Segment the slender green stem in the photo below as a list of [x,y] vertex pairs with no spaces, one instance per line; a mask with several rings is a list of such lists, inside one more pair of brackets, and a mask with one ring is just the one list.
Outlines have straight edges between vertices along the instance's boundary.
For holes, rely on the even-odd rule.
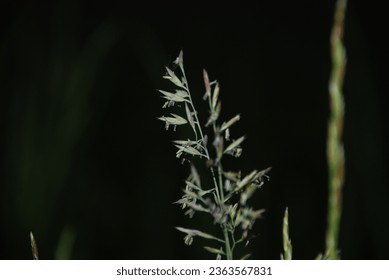
[[[234,246],[231,246],[229,235],[229,231],[225,224],[223,230],[225,242],[225,246],[227,258],[228,260],[232,260],[233,258],[233,250]],[[224,194],[222,177],[223,171],[222,166],[220,162],[218,162],[218,171],[219,183],[221,199],[221,204],[224,204]],[[233,236],[233,231],[232,234]]]
[[221,164],[220,161],[217,165],[218,169],[219,189],[220,188],[221,203],[224,203],[224,198],[223,181],[222,177],[223,171],[223,169]]
[[326,254],[329,259],[338,259],[338,240],[342,203],[342,189],[344,178],[344,168],[345,163],[343,146],[342,141],[343,124],[344,116],[344,102],[342,92],[343,81],[346,63],[346,56],[344,46],[342,41],[344,26],[344,20],[347,3],[347,0],[337,0],[334,17],[334,22],[331,34],[331,43],[332,71],[329,84],[330,104],[330,117],[328,125],[327,153],[329,184],[328,213],[326,240]]
[[233,253],[230,242],[229,238],[229,234],[227,228],[225,228],[223,229],[225,244],[226,254],[227,260],[233,260]]
[[[224,197],[223,182],[222,177],[223,173],[223,169],[220,161],[218,161],[217,164],[218,171],[219,189],[221,201],[221,203],[224,203]],[[215,123],[213,123],[213,130],[215,135],[217,135],[219,132],[217,130]],[[210,103],[211,109],[212,107]]]

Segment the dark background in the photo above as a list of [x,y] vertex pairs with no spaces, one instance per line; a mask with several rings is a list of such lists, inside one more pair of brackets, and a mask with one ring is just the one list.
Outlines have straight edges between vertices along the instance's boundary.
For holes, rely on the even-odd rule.
[[[0,259],[31,259],[29,232],[34,232],[42,259],[64,258],[79,259],[205,259],[214,257],[201,249],[203,242],[197,238],[191,247],[186,246],[174,225],[203,229],[201,219],[189,220],[174,202],[179,198],[189,169],[175,158],[175,149],[170,142],[184,131],[166,132],[163,123],[155,119],[163,114],[162,101],[155,89],[168,86],[162,78],[165,68],[183,48],[187,73],[198,107],[205,106],[201,98],[203,94],[202,68],[206,68],[212,79],[220,80],[224,120],[241,112],[242,119],[232,132],[234,136],[247,135],[242,156],[234,165],[245,173],[272,166],[271,179],[252,201],[256,208],[266,208],[265,218],[257,222],[254,229],[257,237],[248,245],[254,259],[278,259],[282,248],[281,231],[283,210],[289,206],[291,235],[295,259],[311,259],[324,250],[327,200],[326,137],[328,113],[328,82],[330,70],[329,37],[335,1],[258,1],[254,4],[189,5],[166,2],[161,7],[151,3],[140,9],[126,0],[124,4],[86,2],[65,0],[43,5],[35,2],[5,1],[1,9],[0,80]],[[347,13],[345,41],[348,58],[345,85],[346,115],[345,124],[346,178],[340,239],[341,256],[345,259],[389,259],[389,209],[387,129],[387,100],[388,54],[386,9],[380,1],[350,1]]]

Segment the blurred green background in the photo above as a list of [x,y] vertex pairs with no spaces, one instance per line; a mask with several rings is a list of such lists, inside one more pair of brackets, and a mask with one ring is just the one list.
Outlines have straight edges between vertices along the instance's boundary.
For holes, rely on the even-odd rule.
[[[143,9],[130,2],[108,2],[100,4],[90,1],[60,0],[45,4],[29,1],[4,1],[1,18],[0,71],[0,259],[31,259],[29,232],[34,231],[41,259],[65,258],[76,259],[205,259],[214,257],[201,249],[202,241],[196,240],[190,248],[186,246],[174,226],[203,227],[202,219],[188,220],[174,203],[180,196],[189,169],[175,158],[175,150],[170,142],[180,134],[165,131],[164,124],[155,119],[163,113],[156,89],[166,87],[162,77],[165,68],[183,48],[186,69],[197,103],[201,108],[203,91],[202,68],[206,68],[212,78],[220,81],[224,120],[241,112],[242,120],[232,132],[235,137],[246,134],[243,155],[234,165],[245,173],[255,168],[262,169],[272,165],[271,179],[252,201],[256,208],[266,208],[265,218],[256,223],[254,230],[257,236],[248,245],[254,259],[278,259],[280,255],[282,217],[285,206],[289,207],[290,227],[295,259],[313,259],[324,249],[327,200],[326,139],[328,112],[328,82],[330,70],[329,41],[334,1],[258,1],[249,5],[225,3],[221,6],[164,3],[160,6],[150,3]],[[388,44],[385,40],[387,22],[380,1],[350,1],[347,14],[345,42],[348,56],[345,85],[346,115],[345,125],[346,179],[340,241],[341,256],[346,259],[389,259],[389,213],[387,112],[388,96],[387,86]]]

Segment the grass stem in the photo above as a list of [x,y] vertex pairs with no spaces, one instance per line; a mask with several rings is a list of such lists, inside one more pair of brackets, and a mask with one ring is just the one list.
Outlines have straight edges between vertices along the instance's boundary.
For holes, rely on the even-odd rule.
[[345,164],[344,151],[342,139],[344,116],[344,101],[342,93],[342,89],[345,71],[346,61],[346,52],[343,44],[344,22],[347,0],[337,0],[334,16],[334,22],[330,37],[332,65],[332,71],[329,83],[330,109],[330,116],[328,126],[327,153],[329,194],[328,203],[328,214],[326,240],[326,255],[328,259],[338,259],[338,239],[342,206],[342,188],[344,181]]

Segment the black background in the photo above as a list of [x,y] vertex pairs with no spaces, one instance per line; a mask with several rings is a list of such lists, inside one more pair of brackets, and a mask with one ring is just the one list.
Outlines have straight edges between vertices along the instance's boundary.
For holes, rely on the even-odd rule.
[[[163,124],[155,119],[164,113],[161,107],[163,102],[155,90],[168,86],[162,78],[165,68],[183,48],[186,72],[200,112],[206,113],[206,107],[201,98],[203,94],[202,69],[207,69],[211,77],[221,82],[222,118],[227,119],[241,112],[242,119],[232,131],[233,136],[247,135],[242,156],[233,164],[245,173],[272,166],[271,179],[252,201],[256,208],[266,208],[265,218],[256,223],[254,230],[257,236],[248,245],[254,259],[278,259],[282,250],[281,231],[283,210],[289,206],[291,236],[296,259],[312,259],[324,250],[327,201],[326,138],[328,112],[328,83],[330,71],[329,37],[335,1],[256,1],[250,4],[226,4],[146,3],[142,8],[128,1],[99,3],[67,0],[43,4],[7,0],[1,10],[0,79],[0,210],[0,259],[31,259],[29,232],[34,232],[42,259],[64,258],[79,259],[205,259],[214,257],[202,249],[203,241],[196,239],[191,247],[186,246],[174,225],[204,229],[204,219],[188,220],[173,202],[179,198],[189,169],[175,158],[175,150],[169,141],[184,136],[184,130],[166,132]],[[388,22],[381,1],[350,1],[347,12],[345,38],[348,60],[344,90],[346,105],[345,131],[346,173],[340,241],[341,256],[345,259],[389,259],[388,159],[386,118],[387,114],[388,46],[386,40]]]

